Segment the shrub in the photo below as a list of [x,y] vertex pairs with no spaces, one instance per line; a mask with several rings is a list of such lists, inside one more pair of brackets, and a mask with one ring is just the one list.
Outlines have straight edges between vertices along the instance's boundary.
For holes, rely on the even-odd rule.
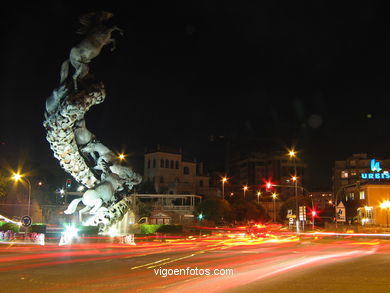
[[158,228],[156,232],[161,233],[169,233],[173,234],[182,233],[183,231],[183,226],[181,225],[162,225],[162,226]]
[[150,224],[141,224],[140,226],[140,230],[141,234],[152,234],[156,233],[157,230],[164,225]]
[[16,233],[19,232],[20,227],[16,224],[12,223],[8,223],[7,222],[3,223],[0,227],[0,231],[4,231],[5,232],[10,230],[16,232]]

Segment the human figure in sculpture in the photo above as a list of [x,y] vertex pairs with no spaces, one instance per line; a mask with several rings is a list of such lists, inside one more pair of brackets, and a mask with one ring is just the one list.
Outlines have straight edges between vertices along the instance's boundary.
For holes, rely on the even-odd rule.
[[93,12],[83,15],[79,19],[81,27],[76,33],[86,36],[80,43],[71,49],[69,59],[63,62],[61,69],[61,75],[60,84],[63,84],[67,79],[69,72],[69,61],[75,70],[73,77],[74,88],[76,92],[78,89],[77,81],[83,79],[88,74],[89,70],[88,62],[89,64],[92,59],[99,55],[104,46],[112,43],[111,51],[115,50],[116,46],[115,38],[111,38],[111,33],[114,31],[119,31],[123,36],[123,30],[122,30],[116,26],[110,27],[105,26],[105,22],[112,18],[114,14],[104,11],[99,12]]

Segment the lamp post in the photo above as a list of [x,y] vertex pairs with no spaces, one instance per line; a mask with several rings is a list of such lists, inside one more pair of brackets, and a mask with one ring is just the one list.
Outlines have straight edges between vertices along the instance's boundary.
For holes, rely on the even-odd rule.
[[383,202],[380,205],[380,206],[382,209],[386,209],[386,227],[389,228],[389,223],[388,214],[390,206],[390,201],[387,200]]
[[296,224],[296,228],[298,234],[299,232],[299,216],[298,207],[297,188],[297,180],[296,173],[297,175],[296,160],[296,151],[295,153],[294,149],[290,149],[288,154],[293,161],[294,169],[294,174],[293,178],[295,190],[295,206]]
[[276,222],[276,209],[275,200],[277,196],[277,194],[275,193],[272,194],[273,202],[273,222]]
[[222,199],[225,199],[224,192],[224,185],[227,181],[228,180],[227,177],[223,177],[221,180],[222,184]]
[[15,173],[12,178],[16,182],[25,180],[27,182],[28,186],[28,210],[27,215],[30,216],[30,212],[31,196],[31,184],[28,178],[18,173]]
[[244,201],[246,198],[246,191],[248,190],[248,186],[246,184],[243,188]]

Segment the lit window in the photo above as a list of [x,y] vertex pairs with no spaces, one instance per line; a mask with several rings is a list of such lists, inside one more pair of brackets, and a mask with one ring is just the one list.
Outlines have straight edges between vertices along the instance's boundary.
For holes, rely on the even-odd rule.
[[349,194],[349,199],[354,200],[354,194],[355,193],[351,192]]
[[341,171],[341,178],[348,178],[348,172],[346,171]]
[[364,200],[365,198],[365,192],[364,191],[360,191],[359,194],[359,196],[360,200]]

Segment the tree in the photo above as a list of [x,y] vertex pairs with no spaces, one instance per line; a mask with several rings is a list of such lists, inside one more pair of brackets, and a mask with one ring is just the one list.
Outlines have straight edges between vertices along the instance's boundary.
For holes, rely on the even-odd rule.
[[157,194],[155,187],[152,181],[148,180],[142,182],[137,186],[136,187],[138,193],[147,194]]
[[232,203],[233,215],[233,219],[237,221],[242,222],[253,220],[258,221],[264,221],[267,219],[267,215],[263,206],[253,201],[251,201],[237,200]]
[[141,200],[137,199],[136,206],[137,204],[138,211],[138,215],[140,218],[144,217],[148,217],[150,216],[153,209],[153,202],[142,202]]
[[6,192],[7,187],[9,183],[6,177],[7,176],[4,176],[3,172],[0,171],[0,197],[5,197],[7,193]]
[[204,217],[204,219],[210,222],[215,223],[219,223],[223,220],[224,221],[230,218],[231,211],[231,207],[228,201],[214,197],[205,200],[201,202],[201,204],[197,206],[195,214],[202,214]]

